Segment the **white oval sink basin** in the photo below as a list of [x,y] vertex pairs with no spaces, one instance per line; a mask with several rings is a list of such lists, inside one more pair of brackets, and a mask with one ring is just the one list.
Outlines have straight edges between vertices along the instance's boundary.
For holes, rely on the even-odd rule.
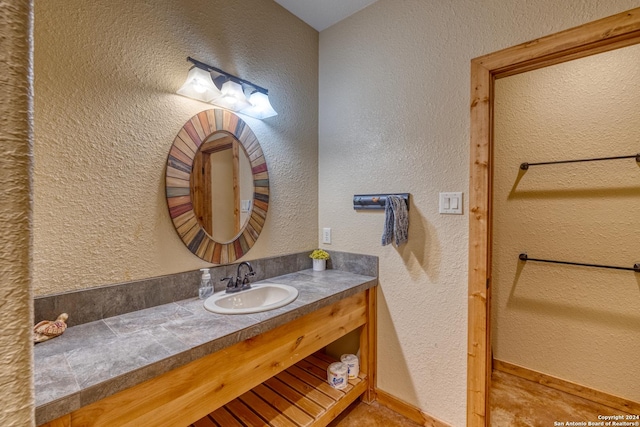
[[205,300],[204,305],[205,309],[212,312],[222,314],[243,314],[261,312],[278,308],[287,305],[296,299],[298,295],[298,290],[292,286],[281,284],[274,284],[269,283],[252,285],[251,289],[246,290],[235,293],[217,292]]

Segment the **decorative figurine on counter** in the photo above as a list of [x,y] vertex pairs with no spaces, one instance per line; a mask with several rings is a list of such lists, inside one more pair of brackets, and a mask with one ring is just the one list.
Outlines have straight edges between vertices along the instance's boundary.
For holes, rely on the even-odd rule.
[[62,334],[66,330],[67,326],[66,321],[68,318],[68,313],[63,313],[59,315],[55,321],[42,321],[36,324],[33,329],[34,333],[34,343],[42,342],[58,336]]

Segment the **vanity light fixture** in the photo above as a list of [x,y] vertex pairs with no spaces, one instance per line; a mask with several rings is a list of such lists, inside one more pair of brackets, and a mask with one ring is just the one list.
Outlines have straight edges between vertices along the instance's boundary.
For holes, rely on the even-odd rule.
[[235,81],[229,79],[223,83],[221,89],[221,96],[213,101],[214,104],[235,112],[240,112],[251,106],[245,95],[241,84],[235,82]]
[[255,91],[249,95],[249,102],[251,106],[240,112],[247,115],[258,119],[262,119],[270,117],[277,115],[277,113],[272,107],[270,103],[267,95],[259,91]]
[[179,94],[195,99],[213,104],[235,112],[259,119],[263,119],[277,115],[269,101],[267,89],[233,75],[222,70],[187,56],[187,60],[194,65],[190,70],[185,84],[178,90]]
[[187,78],[185,82],[177,92],[178,94],[205,102],[209,102],[221,96],[221,91],[217,88],[212,80],[209,72],[194,66],[189,70]]

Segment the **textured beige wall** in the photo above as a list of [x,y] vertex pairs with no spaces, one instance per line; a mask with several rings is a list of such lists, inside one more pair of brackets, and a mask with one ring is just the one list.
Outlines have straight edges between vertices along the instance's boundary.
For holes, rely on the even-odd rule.
[[40,295],[191,270],[208,266],[188,251],[175,232],[166,207],[164,191],[164,169],[168,152],[179,129],[192,115],[213,106],[176,95],[189,67],[185,57],[191,56],[268,88],[278,116],[264,121],[245,118],[261,142],[271,172],[271,201],[264,231],[246,259],[289,253],[308,249],[317,243],[317,116],[318,33],[273,2],[258,0],[112,1],[48,0],[37,2],[35,9],[35,165],[34,188],[34,290]]
[[[468,191],[470,60],[475,57],[640,5],[640,1],[594,2],[557,2],[549,0],[486,1],[460,0],[447,2],[415,0],[381,0],[320,34],[320,144],[319,227],[332,227],[333,244],[327,248],[378,255],[380,259],[378,358],[378,384],[380,388],[455,426],[465,425],[466,385],[468,211],[462,216],[438,215],[438,191]],[[410,215],[409,243],[399,248],[380,246],[383,212],[354,212],[351,199],[355,193],[411,192],[413,200]]]
[[32,372],[33,348],[31,331],[32,317],[31,290],[29,278],[31,228],[30,179],[32,140],[32,2],[21,0],[4,1],[0,10],[0,96],[0,200],[0,281],[0,310],[4,319],[0,334],[0,416],[0,425],[21,427],[34,425]]
[[525,173],[519,173],[518,165],[524,161],[532,162],[635,154],[640,150],[638,135],[640,127],[640,45],[618,50],[503,79],[496,81],[495,140],[493,290],[493,349],[495,358],[520,365],[583,385],[640,402],[640,285],[640,275],[633,272],[517,262],[519,252],[528,252],[531,257],[630,267],[640,261],[640,240],[638,236],[640,212],[640,166],[632,159],[605,162],[533,167]]

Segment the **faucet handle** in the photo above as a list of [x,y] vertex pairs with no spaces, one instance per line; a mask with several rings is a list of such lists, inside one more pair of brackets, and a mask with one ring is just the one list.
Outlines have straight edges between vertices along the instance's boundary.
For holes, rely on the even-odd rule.
[[249,276],[252,276],[256,274],[254,273],[249,273],[245,275],[242,281],[241,288],[243,290],[250,289],[251,287]]
[[239,291],[243,289],[243,284],[241,279],[238,275],[235,279],[233,276],[229,277],[228,277],[221,279],[221,281],[228,280],[226,288],[226,293],[234,293]]

